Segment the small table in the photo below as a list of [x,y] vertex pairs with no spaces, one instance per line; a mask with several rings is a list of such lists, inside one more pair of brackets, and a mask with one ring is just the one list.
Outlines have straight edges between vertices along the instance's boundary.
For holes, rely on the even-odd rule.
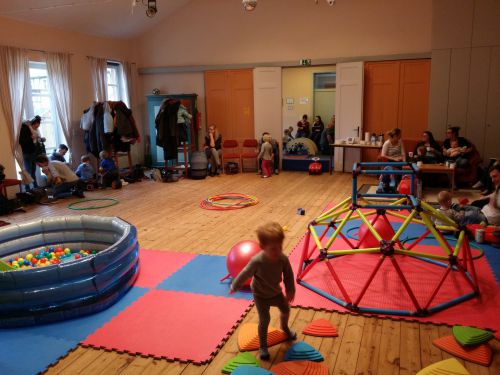
[[455,179],[455,170],[454,168],[450,168],[444,165],[440,164],[422,164],[419,168],[421,173],[424,174],[447,174],[450,185],[450,189],[452,195],[454,193]]
[[[336,147],[345,148],[370,149],[376,149],[380,150],[382,147],[382,145],[363,144],[355,143],[351,144],[345,143],[331,143],[329,144],[330,152],[330,174],[332,174],[333,166],[333,152]],[[344,166],[345,164],[345,152],[343,152],[342,169],[343,173],[345,170]]]

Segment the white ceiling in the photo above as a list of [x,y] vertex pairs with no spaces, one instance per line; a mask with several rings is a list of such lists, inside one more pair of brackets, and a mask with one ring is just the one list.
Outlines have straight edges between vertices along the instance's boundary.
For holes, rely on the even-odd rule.
[[145,13],[146,7],[141,2],[147,3],[147,0],[139,0],[137,6],[131,7],[135,0],[25,0],[21,1],[7,0],[0,0],[0,16],[76,32],[92,35],[117,38],[129,38],[139,35],[160,22],[191,0],[157,0],[158,13],[152,18],[148,18]]

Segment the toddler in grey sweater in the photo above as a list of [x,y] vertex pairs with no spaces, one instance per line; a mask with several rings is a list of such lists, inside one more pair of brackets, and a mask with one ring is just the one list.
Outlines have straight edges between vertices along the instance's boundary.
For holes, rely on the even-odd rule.
[[[267,346],[267,333],[270,320],[270,307],[275,306],[279,308],[280,312],[281,329],[286,333],[291,340],[296,339],[296,333],[290,330],[288,323],[290,308],[289,304],[295,298],[295,285],[293,272],[287,256],[283,254],[283,248],[284,232],[281,226],[274,221],[261,226],[257,230],[257,234],[262,251],[253,257],[249,263],[233,281],[230,291],[232,293],[241,288],[245,281],[252,277],[251,287],[259,318],[258,328],[260,348],[260,358],[267,361],[270,357]],[[280,284],[283,279],[285,287],[285,296],[282,290]]]

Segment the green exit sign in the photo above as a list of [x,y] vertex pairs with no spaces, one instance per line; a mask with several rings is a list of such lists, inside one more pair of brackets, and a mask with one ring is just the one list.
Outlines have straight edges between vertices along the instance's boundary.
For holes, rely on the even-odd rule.
[[298,61],[301,66],[311,66],[311,59],[302,59]]

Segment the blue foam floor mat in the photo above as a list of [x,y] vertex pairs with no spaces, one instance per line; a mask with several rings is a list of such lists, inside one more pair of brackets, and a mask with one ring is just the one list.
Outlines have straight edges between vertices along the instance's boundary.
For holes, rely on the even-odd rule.
[[229,294],[230,279],[220,282],[220,279],[227,275],[226,257],[222,256],[204,255],[198,255],[184,266],[157,286],[157,289],[178,291],[208,295],[220,296],[224,297],[250,300],[254,299],[250,291],[239,291],[233,294]]
[[76,347],[78,342],[71,340],[67,340],[41,335],[37,335],[26,332],[17,332],[17,330],[9,330],[0,334],[0,373],[8,375],[32,375],[43,371],[51,364],[55,363],[70,350]]
[[107,309],[101,312],[83,317],[50,324],[28,327],[5,329],[0,329],[0,374],[34,374],[44,371],[48,365],[56,362],[70,350],[76,347],[80,342],[107,322],[147,292],[150,289],[144,288],[132,287],[123,298]]

